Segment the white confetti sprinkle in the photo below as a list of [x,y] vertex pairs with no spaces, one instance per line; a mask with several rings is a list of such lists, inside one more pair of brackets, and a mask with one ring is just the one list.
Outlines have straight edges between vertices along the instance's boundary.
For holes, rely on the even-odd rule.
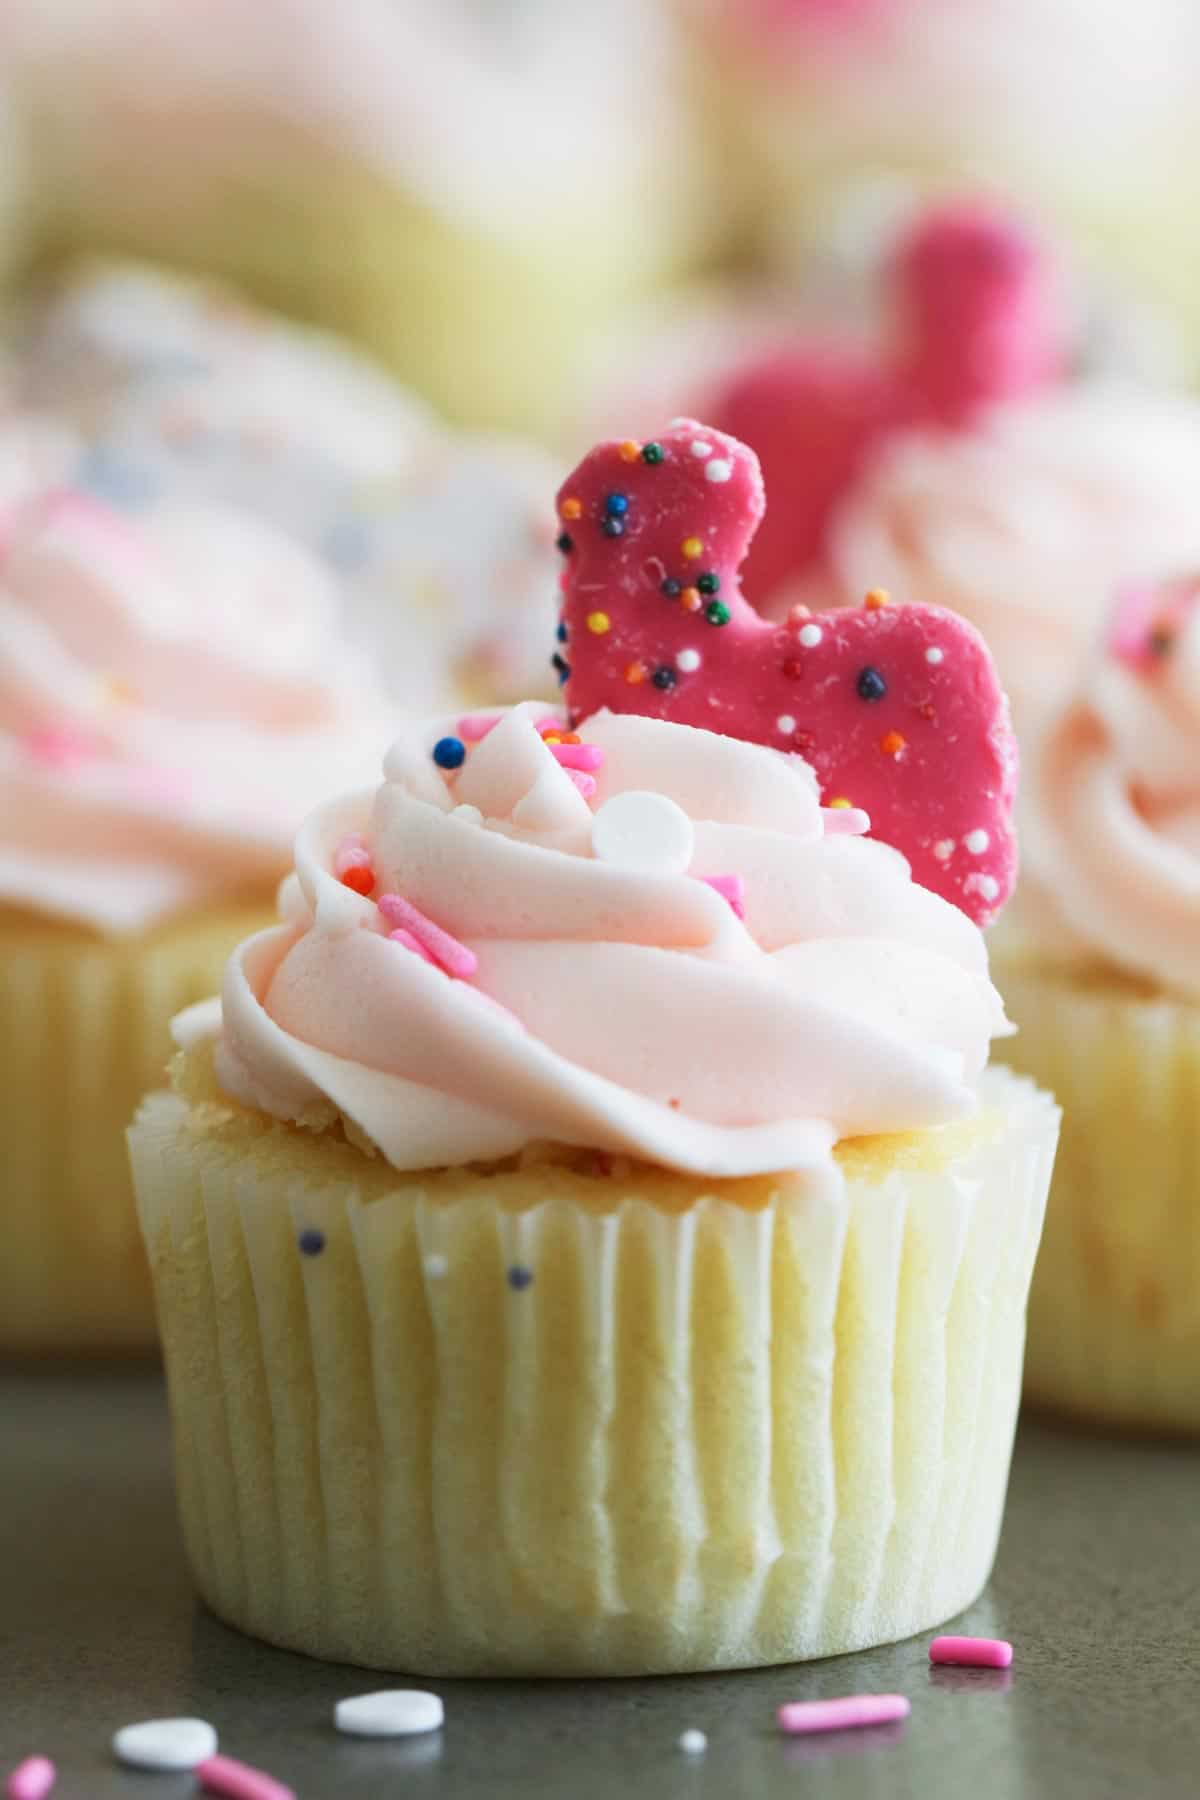
[[112,1749],[117,1759],[128,1766],[155,1771],[191,1770],[218,1752],[218,1737],[214,1727],[199,1718],[181,1717],[146,1721],[129,1725],[118,1730],[112,1740]]
[[785,736],[789,736],[796,730],[796,719],[790,715],[780,715],[776,721],[776,729]]
[[345,1733],[368,1737],[408,1736],[440,1729],[444,1722],[444,1704],[438,1695],[420,1690],[382,1690],[341,1700],[336,1704],[334,1716],[337,1729]]
[[685,416],[678,416],[668,421],[668,429],[682,428],[690,425],[694,425],[696,422]]
[[945,839],[937,841],[933,846],[933,856],[940,861],[948,861],[955,849],[955,839]]
[[685,871],[691,863],[694,846],[694,831],[690,818],[672,799],[658,793],[634,790],[618,794],[603,804],[593,819],[591,836],[593,855],[602,862],[647,873],[673,874]]
[[964,846],[970,854],[980,854],[988,849],[990,842],[990,837],[986,830],[979,828],[968,833],[964,839]]
[[690,446],[691,455],[699,460],[709,457],[712,452],[712,445],[702,440],[694,440]]
[[703,1754],[707,1748],[707,1735],[702,1731],[692,1727],[681,1734],[678,1741],[679,1747],[685,1754],[696,1755]]
[[423,1265],[426,1277],[431,1280],[439,1280],[444,1278],[448,1271],[448,1261],[444,1254],[434,1252],[426,1256]]
[[676,657],[676,665],[683,672],[693,672],[701,666],[701,655],[697,650],[688,648],[679,652]]
[[999,885],[996,879],[988,875],[982,874],[971,874],[964,883],[964,892],[968,894],[978,892],[983,899],[990,902],[997,898],[999,891]]
[[706,463],[704,472],[706,478],[710,483],[721,484],[728,482],[731,478],[733,470],[733,464],[728,458],[714,458]]
[[935,665],[939,664],[943,661],[944,655],[942,649],[936,646],[930,646],[925,653],[925,660],[930,664]]
[[483,814],[479,808],[471,804],[461,803],[452,808],[450,816],[463,822],[481,825],[483,821]]
[[798,640],[801,645],[808,648],[814,647],[820,644],[823,638],[823,632],[820,626],[811,623],[803,626],[798,635]]

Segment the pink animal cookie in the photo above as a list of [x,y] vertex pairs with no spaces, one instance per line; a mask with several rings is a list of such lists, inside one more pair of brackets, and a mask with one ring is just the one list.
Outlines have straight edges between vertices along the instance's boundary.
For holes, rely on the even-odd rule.
[[833,513],[881,442],[897,431],[923,425],[962,429],[987,405],[1020,398],[1057,377],[1064,362],[1065,327],[1055,273],[1031,235],[1007,216],[975,203],[957,202],[930,209],[902,240],[884,277],[896,329],[891,345],[867,349],[839,340],[801,341],[774,349],[733,371],[708,402],[715,421],[756,450],[777,503],[747,563],[747,586],[758,603],[821,566]]
[[1006,900],[1016,877],[1016,849],[1011,820],[1017,772],[1016,744],[994,666],[980,634],[956,615],[927,605],[891,606],[872,594],[864,608],[811,615],[799,607],[784,626],[763,621],[739,592],[739,567],[765,509],[758,458],[739,442],[693,421],[678,420],[654,443],[606,442],[589,453],[557,495],[565,569],[559,668],[573,725],[604,707],[654,716],[799,753],[814,767],[826,805],[862,807],[870,816],[872,834],[903,851],[919,881],[986,925]]

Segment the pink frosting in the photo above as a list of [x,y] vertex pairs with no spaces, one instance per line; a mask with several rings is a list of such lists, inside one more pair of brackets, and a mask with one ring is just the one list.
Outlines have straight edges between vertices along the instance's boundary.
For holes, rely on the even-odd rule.
[[1027,844],[1029,868],[1049,945],[1085,958],[1098,958],[1195,998],[1200,998],[1200,577],[1127,593],[1118,608],[1107,650],[1081,695],[1062,711],[1034,760],[1028,788]]
[[933,607],[877,605],[810,615],[802,608],[781,627],[762,620],[739,592],[739,567],[765,508],[758,460],[744,445],[693,420],[678,420],[648,446],[611,442],[596,447],[564,482],[558,500],[565,564],[564,643],[558,659],[573,719],[585,719],[600,707],[645,713],[798,752],[811,764],[829,806],[863,810],[875,835],[904,853],[917,880],[961,906],[979,923],[989,923],[1009,896],[1017,871],[1012,819],[1018,761],[1007,706],[987,649],[972,626]]
[[[224,1089],[244,1103],[296,1121],[318,1100],[331,1101],[402,1170],[508,1155],[537,1140],[620,1153],[719,1178],[794,1167],[831,1177],[830,1149],[841,1136],[930,1125],[969,1114],[991,1037],[1006,1028],[979,931],[959,910],[914,883],[896,852],[856,835],[827,833],[812,771],[796,756],[658,720],[601,713],[586,724],[590,794],[537,706],[520,706],[493,724],[474,720],[462,767],[444,773],[430,754],[447,722],[409,731],[390,750],[380,790],[318,809],[301,831],[280,925],[243,944],[227,968],[217,1066]],[[367,850],[376,884],[363,896],[335,872],[349,867],[350,847]]]
[[138,527],[79,493],[59,492],[29,505],[14,523],[0,568],[0,900],[115,932],[139,930],[186,906],[278,880],[301,813],[294,796],[334,792],[367,775],[389,733],[371,675],[338,648],[335,591],[306,555],[265,528],[214,508],[160,507]]

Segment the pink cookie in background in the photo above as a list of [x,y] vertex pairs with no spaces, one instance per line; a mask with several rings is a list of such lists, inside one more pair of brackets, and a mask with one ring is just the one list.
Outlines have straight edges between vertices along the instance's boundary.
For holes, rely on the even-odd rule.
[[1009,895],[1017,872],[1012,820],[1018,762],[1006,704],[988,651],[975,629],[953,615],[928,606],[893,606],[874,593],[862,609],[812,614],[801,608],[783,626],[764,621],[741,595],[739,569],[765,510],[758,458],[735,439],[691,420],[678,420],[655,441],[608,441],[591,452],[561,487],[557,502],[565,567],[563,620],[556,660],[573,723],[606,708],[658,717],[802,754],[815,770],[826,806],[868,812],[873,834],[905,854],[917,881],[958,905],[980,925],[990,922]]
[[929,209],[901,240],[884,276],[894,324],[890,342],[868,348],[835,336],[779,344],[752,357],[709,388],[708,408],[715,422],[756,450],[776,501],[747,561],[747,584],[757,604],[812,577],[828,559],[830,522],[872,457],[889,438],[922,425],[963,429],[985,408],[1029,395],[1054,380],[1062,368],[1067,334],[1058,276],[1033,236],[1006,213],[981,203],[954,202]]

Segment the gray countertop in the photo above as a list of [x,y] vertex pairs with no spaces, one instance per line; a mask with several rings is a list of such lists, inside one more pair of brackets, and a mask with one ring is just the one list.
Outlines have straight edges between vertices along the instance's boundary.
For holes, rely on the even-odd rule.
[[[408,1793],[422,1800],[560,1796],[575,1800],[768,1800],[790,1796],[1075,1800],[1200,1794],[1200,1449],[1071,1435],[1031,1420],[1022,1428],[998,1567],[988,1594],[960,1621],[963,1631],[1011,1637],[1017,1650],[1012,1673],[929,1669],[926,1639],[813,1665],[734,1675],[610,1683],[420,1683],[445,1697],[445,1731],[402,1743],[339,1739],[329,1720],[336,1698],[394,1682],[270,1649],[224,1628],[194,1602],[175,1529],[162,1382],[150,1371],[30,1371],[0,1374],[0,1777],[24,1755],[42,1750],[61,1768],[53,1800],[183,1800],[194,1779],[120,1771],[107,1751],[112,1731],[134,1719],[190,1712],[217,1725],[224,1750],[291,1782],[301,1800]],[[913,1712],[905,1724],[817,1739],[783,1740],[773,1728],[773,1710],[782,1700],[884,1690],[908,1694]],[[676,1745],[688,1726],[708,1733],[707,1754],[689,1759]]]

